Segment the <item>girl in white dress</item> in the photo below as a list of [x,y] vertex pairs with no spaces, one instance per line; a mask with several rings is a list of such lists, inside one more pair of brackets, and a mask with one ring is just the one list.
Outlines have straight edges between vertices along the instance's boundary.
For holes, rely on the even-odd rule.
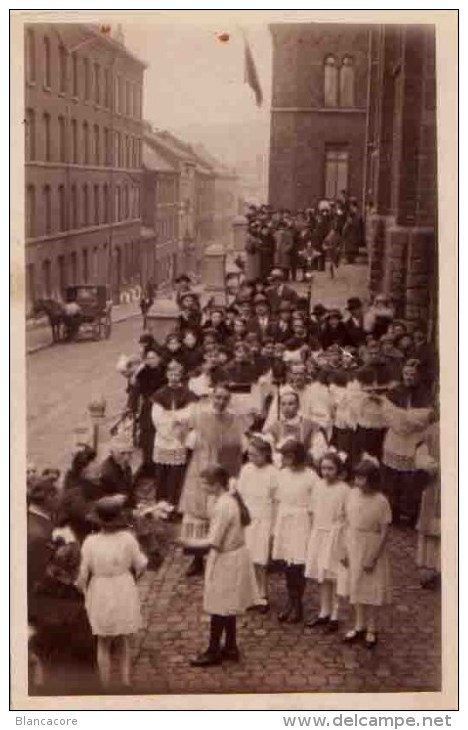
[[348,596],[355,609],[355,627],[344,636],[344,643],[353,643],[363,638],[366,648],[373,649],[377,642],[376,621],[376,608],[390,602],[391,590],[389,558],[386,547],[389,528],[392,518],[390,504],[380,489],[380,470],[378,461],[372,457],[365,455],[355,470],[355,488],[350,490],[345,506],[345,536],[344,540],[345,556],[341,561],[347,570],[340,581],[339,591]]
[[140,606],[136,580],[146,568],[147,559],[140,549],[137,541],[121,515],[125,497],[121,495],[113,495],[99,499],[95,507],[97,520],[102,528],[99,533],[89,535],[85,540],[82,547],[80,572],[77,584],[85,593],[85,604],[93,634],[98,636],[97,657],[100,677],[104,688],[109,687],[111,678],[111,651],[114,646],[117,651],[119,673],[123,686],[130,686],[130,650],[129,637],[141,628]]
[[259,435],[254,435],[250,440],[248,451],[248,463],[244,464],[240,472],[237,488],[245,502],[251,516],[251,523],[246,529],[246,541],[254,566],[260,598],[256,609],[261,613],[267,613],[269,609],[267,582],[267,567],[270,557],[271,539],[273,532],[275,499],[278,487],[278,470],[272,463],[272,452],[271,445]]
[[322,458],[320,466],[321,478],[318,482],[312,496],[311,508],[312,514],[312,529],[307,547],[305,574],[307,578],[315,580],[320,586],[320,613],[306,622],[306,627],[324,626],[330,632],[338,630],[339,598],[337,592],[337,582],[340,571],[341,543],[345,512],[345,502],[350,488],[342,479],[342,462],[337,453],[330,451]]
[[285,562],[285,575],[288,598],[287,607],[279,614],[278,619],[283,622],[298,623],[303,619],[303,597],[305,586],[304,570],[306,551],[311,525],[311,517],[310,513],[312,497],[319,480],[316,474],[306,466],[307,451],[304,445],[297,441],[289,440],[282,447],[282,467],[279,472],[277,496],[278,509],[274,533],[272,557]]
[[[199,539],[193,543],[189,537],[180,538],[187,547],[195,546],[198,550],[205,549],[208,553],[205,575],[203,609],[211,616],[210,629],[210,639],[208,648],[191,661],[192,666],[205,667],[220,664],[223,660],[234,661],[240,660],[236,637],[236,616],[258,601],[258,594],[253,565],[245,541],[245,528],[250,522],[249,513],[240,495],[236,492],[228,493],[230,474],[222,466],[214,465],[206,468],[201,474],[207,493],[216,499],[210,522],[209,535],[203,540]],[[221,640],[225,633],[225,645],[221,647]]]

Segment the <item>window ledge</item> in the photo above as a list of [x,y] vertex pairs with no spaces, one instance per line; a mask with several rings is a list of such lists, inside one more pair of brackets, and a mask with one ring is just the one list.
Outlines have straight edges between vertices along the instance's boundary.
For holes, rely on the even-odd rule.
[[50,94],[51,90],[51,87],[49,85],[45,84],[43,84],[43,90],[49,92]]

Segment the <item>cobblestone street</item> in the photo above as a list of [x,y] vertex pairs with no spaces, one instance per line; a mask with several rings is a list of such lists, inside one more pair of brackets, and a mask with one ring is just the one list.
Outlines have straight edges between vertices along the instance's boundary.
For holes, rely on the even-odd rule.
[[[373,653],[360,646],[349,647],[342,644],[340,635],[351,626],[351,610],[343,607],[341,634],[330,635],[318,630],[305,629],[302,625],[286,626],[278,623],[276,616],[286,596],[282,573],[272,573],[269,578],[271,610],[266,616],[249,613],[238,621],[238,638],[242,656],[239,664],[227,663],[207,670],[189,667],[189,659],[206,645],[209,619],[202,612],[202,579],[184,577],[188,559],[173,545],[160,571],[147,573],[140,582],[145,628],[134,640],[134,693],[235,693],[308,692],[366,692],[432,691],[440,689],[440,593],[420,589],[415,564],[416,533],[408,528],[392,528],[390,543],[394,588],[393,606],[384,609],[380,618],[379,644]],[[41,467],[52,466],[67,467],[74,428],[87,419],[86,406],[94,398],[105,396],[109,414],[117,415],[123,406],[125,381],[115,368],[119,354],[133,352],[141,326],[140,317],[116,324],[109,341],[58,345],[28,356],[28,457]],[[334,283],[324,274],[316,275],[313,287],[313,303],[320,301],[326,305],[344,306],[350,295],[365,297],[366,268],[362,266],[343,266]],[[307,614],[317,611],[318,593],[315,586],[308,584],[305,603]]]

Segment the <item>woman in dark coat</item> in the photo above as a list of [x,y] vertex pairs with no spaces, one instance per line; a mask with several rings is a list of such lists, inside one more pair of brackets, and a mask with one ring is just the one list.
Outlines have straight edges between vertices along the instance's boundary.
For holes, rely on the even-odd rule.
[[343,322],[341,313],[337,310],[333,310],[326,316],[326,320],[320,335],[320,342],[324,350],[328,349],[332,345],[337,344],[341,347],[344,347],[347,343],[348,336],[346,328]]
[[143,461],[143,466],[151,470],[153,463],[153,455],[155,431],[151,416],[152,401],[150,397],[166,383],[165,369],[161,356],[154,350],[149,350],[146,354],[143,365],[137,373],[135,377],[135,388],[138,401],[139,445],[142,451]]
[[93,524],[89,517],[93,502],[100,497],[100,487],[98,481],[94,479],[86,472],[96,457],[96,451],[88,445],[84,445],[74,456],[71,467],[66,473],[64,479],[64,488],[60,497],[57,522],[61,526],[68,525],[71,529],[79,542],[82,543],[85,538],[93,529]]

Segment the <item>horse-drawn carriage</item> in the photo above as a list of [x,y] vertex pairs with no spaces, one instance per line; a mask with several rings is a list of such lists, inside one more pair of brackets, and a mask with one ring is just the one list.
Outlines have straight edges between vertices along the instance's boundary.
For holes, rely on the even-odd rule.
[[80,285],[67,287],[65,294],[65,317],[76,319],[75,328],[75,337],[80,330],[90,333],[97,340],[110,338],[112,327],[111,313],[112,303],[110,299],[108,287],[104,286]]
[[108,287],[99,285],[77,285],[67,287],[65,291],[65,303],[51,299],[41,299],[36,302],[34,308],[34,316],[44,313],[48,317],[52,332],[53,342],[71,341],[77,338],[80,332],[90,333],[96,340],[110,337],[112,326],[111,312],[112,304]]

